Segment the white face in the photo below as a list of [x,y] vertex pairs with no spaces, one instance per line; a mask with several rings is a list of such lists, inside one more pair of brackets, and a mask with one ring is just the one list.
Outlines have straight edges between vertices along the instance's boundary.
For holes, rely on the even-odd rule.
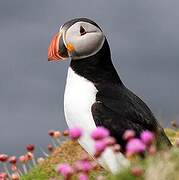
[[63,35],[63,39],[66,47],[69,43],[70,45],[71,43],[74,48],[74,52],[68,55],[74,59],[79,59],[91,56],[97,53],[101,48],[104,42],[105,38],[103,33],[99,28],[92,24],[85,22],[81,21],[74,24],[70,27],[67,30]]

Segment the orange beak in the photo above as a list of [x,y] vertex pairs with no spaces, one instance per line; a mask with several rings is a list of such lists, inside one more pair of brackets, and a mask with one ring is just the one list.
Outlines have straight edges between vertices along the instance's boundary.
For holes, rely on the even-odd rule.
[[48,61],[55,61],[64,60],[68,58],[68,53],[66,48],[63,42],[62,33],[60,32],[58,32],[53,38],[49,46],[48,51]]

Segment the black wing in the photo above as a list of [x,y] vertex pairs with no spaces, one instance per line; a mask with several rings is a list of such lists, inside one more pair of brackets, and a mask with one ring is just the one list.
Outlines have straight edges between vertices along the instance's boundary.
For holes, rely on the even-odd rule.
[[112,86],[110,87],[101,87],[102,89],[97,93],[96,98],[96,102],[92,106],[92,111],[93,117],[97,126],[103,126],[109,129],[112,136],[116,138],[119,144],[121,144],[124,149],[125,143],[122,138],[124,131],[128,129],[133,129],[138,137],[143,130],[149,130],[159,135],[159,139],[168,143],[166,144],[170,144],[170,142],[166,136],[163,130],[156,120],[152,113],[145,103],[138,97],[125,87],[116,87]]

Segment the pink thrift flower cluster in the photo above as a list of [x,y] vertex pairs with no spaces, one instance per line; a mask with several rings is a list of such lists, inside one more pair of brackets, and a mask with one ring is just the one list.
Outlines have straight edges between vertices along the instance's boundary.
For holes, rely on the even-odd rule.
[[[61,144],[61,139],[59,138],[63,137],[63,139],[65,139],[69,136],[69,132],[70,131],[66,130],[63,132],[52,130],[51,129],[48,133],[52,141],[52,144],[49,144],[47,147],[48,152],[47,153],[45,149],[40,148],[42,152],[44,157],[42,157],[36,158],[34,152],[36,148],[35,149],[35,145],[31,144],[27,144],[25,148],[26,149],[26,153],[23,154],[18,157],[14,156],[10,156],[6,154],[1,154],[0,152],[0,163],[2,172],[0,172],[0,180],[10,180],[8,179],[15,180],[20,180],[22,175],[26,174],[30,170],[38,164],[40,164],[44,163],[45,157],[48,157],[54,150],[56,148]],[[77,134],[76,132],[76,135],[73,135],[74,139],[80,137],[79,133]]]
[[79,180],[88,180],[88,178],[89,180],[88,175],[82,173],[80,174],[79,175]]
[[135,154],[140,153],[145,151],[146,147],[144,143],[139,139],[137,138],[132,138],[134,139],[129,140],[126,146],[126,149],[127,153],[131,154]]
[[[58,165],[57,170],[58,173],[64,176],[65,179],[71,178],[72,174],[79,175],[77,176],[79,180],[86,180],[90,179],[88,177],[89,173],[92,169],[96,168],[97,163],[96,165],[95,161],[90,160],[86,157],[85,157],[78,161],[72,166],[66,164],[62,164]],[[92,131],[91,134],[90,134],[95,143],[94,142],[95,153],[94,155],[97,159],[97,157],[101,156],[101,155],[107,147],[112,146],[116,149],[115,146],[117,145],[116,142],[115,138],[109,136],[109,132],[106,128],[102,127],[98,127]],[[69,137],[73,140],[78,140],[82,135],[82,130],[79,128],[76,127],[69,130]],[[115,151],[113,152],[118,152],[116,151]]]
[[[141,133],[140,138],[136,138],[135,136],[135,132],[132,130],[126,130],[124,134],[123,133],[123,138],[126,142],[126,155],[133,155],[143,153],[149,148],[150,152],[154,153],[155,149],[153,145],[152,147],[152,144],[154,140],[154,136],[151,132],[146,130]],[[96,165],[95,161],[93,161],[89,160],[86,156],[80,160],[76,162],[72,165],[64,164],[59,164],[57,168],[57,172],[62,175],[66,180],[70,179],[75,175],[80,180],[88,180],[89,178],[88,176],[90,171],[96,167]],[[92,131],[90,135],[91,135],[91,137],[94,141],[94,147],[95,151],[94,156],[95,158],[99,158],[105,150],[107,147],[111,147],[114,153],[119,153],[121,150],[121,146],[117,143],[115,138],[111,137],[109,132],[107,128],[102,127],[98,127]],[[73,140],[78,140],[83,134],[81,129],[77,127],[69,129],[68,134],[69,132],[69,137]],[[140,173],[138,169],[134,169],[132,174],[137,174],[141,174],[142,170]]]
[[7,173],[3,172],[0,172],[0,180],[6,180],[8,177]]
[[154,140],[154,134],[151,132],[147,130],[142,132],[140,137],[142,141],[145,145],[150,145]]
[[88,173],[92,168],[92,166],[90,162],[89,161],[85,159],[86,160],[80,160],[75,163],[75,167],[77,171],[82,172]]
[[57,172],[58,172],[66,178],[68,178],[72,176],[73,174],[73,169],[70,165],[66,164],[61,164],[57,166]]
[[103,127],[100,127],[96,128],[96,129],[92,131],[91,136],[94,140],[101,140],[109,136],[109,131],[105,128]]
[[72,140],[77,140],[82,136],[82,132],[81,128],[75,127],[73,129],[72,127],[69,131],[69,135]]
[[77,161],[73,166],[71,166],[68,164],[59,164],[56,169],[56,171],[64,177],[64,179],[69,180],[74,175],[78,175],[78,179],[81,180],[88,180],[88,176],[89,172],[93,169],[93,167],[90,161],[88,160],[81,160]]
[[126,130],[123,135],[123,139],[128,141],[129,140],[135,137],[135,132],[132,130]]
[[[35,146],[32,144],[28,144],[26,147],[26,153],[19,157],[13,156],[9,156],[5,154],[0,154],[0,162],[2,165],[4,172],[0,172],[0,180],[6,180],[10,179],[15,180],[20,180],[22,175],[27,173],[29,169],[29,165],[33,167],[39,164],[44,163],[45,158],[49,156],[49,154],[53,152],[61,143],[61,139],[62,135],[64,140],[70,137],[74,141],[78,140],[82,137],[83,133],[82,129],[78,127],[75,127],[68,130],[62,132],[53,130],[50,130],[48,133],[52,141],[52,144],[48,144],[47,148],[48,152],[46,150],[40,149],[45,157],[42,157],[35,159],[35,153],[34,155]],[[153,143],[155,138],[153,133],[147,130],[142,132],[140,135],[140,138],[136,138],[134,130],[126,130],[124,134],[123,133],[123,138],[126,142],[126,156],[138,154],[146,152],[151,155],[154,155],[156,152],[156,147],[154,143]],[[80,180],[88,180],[90,171],[97,167],[97,162],[93,160],[89,159],[87,152],[81,159],[76,162],[72,165],[66,164],[59,164],[55,170],[64,177],[64,179],[68,180],[72,179],[73,175]],[[119,153],[121,150],[121,146],[117,143],[115,138],[111,137],[109,132],[107,128],[102,127],[98,127],[92,131],[90,135],[94,142],[94,150],[95,148],[94,157],[99,158],[105,150],[106,148],[111,147],[114,153]],[[136,176],[142,173],[142,169],[134,168],[132,172]]]
[[95,147],[95,156],[96,158],[100,156],[105,150],[108,146],[111,146],[115,144],[115,139],[111,137],[110,138],[110,134],[108,130],[109,129],[107,129],[103,127],[98,127],[92,131],[91,136],[91,137],[95,142],[94,149]]
[[96,154],[101,153],[105,150],[106,146],[106,142],[103,140],[99,140],[101,141],[96,141],[94,147],[95,145],[95,148]]
[[154,140],[154,134],[151,132],[147,130],[143,131],[140,135],[140,138],[135,138],[135,133],[131,131],[133,130],[128,130],[124,133],[123,138],[125,140],[127,140],[126,149],[126,154],[131,155],[133,155],[145,152],[148,148],[149,151],[154,149],[151,149],[155,146],[151,146]]

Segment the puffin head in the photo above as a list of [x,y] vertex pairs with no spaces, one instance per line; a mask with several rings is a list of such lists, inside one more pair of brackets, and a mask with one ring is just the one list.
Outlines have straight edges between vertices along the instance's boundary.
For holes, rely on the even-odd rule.
[[49,46],[48,53],[48,60],[51,61],[65,60],[69,58],[69,57],[74,60],[76,60],[86,58],[96,54],[102,47],[104,43],[105,39],[105,37],[101,29],[96,23],[89,19],[83,18],[76,18],[78,19],[73,19],[67,22],[63,25],[60,27],[59,31],[53,38]]

